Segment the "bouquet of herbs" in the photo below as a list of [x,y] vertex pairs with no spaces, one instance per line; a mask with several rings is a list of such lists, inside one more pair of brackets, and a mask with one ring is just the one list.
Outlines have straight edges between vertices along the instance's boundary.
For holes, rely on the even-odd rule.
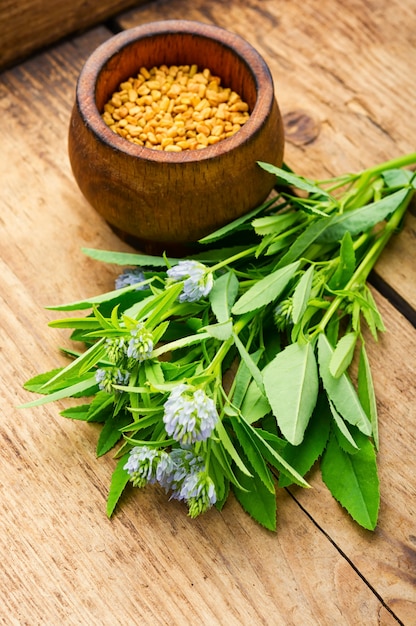
[[[129,267],[119,277],[114,291],[87,300],[49,308],[64,311],[89,309],[88,315],[51,322],[52,328],[73,328],[72,339],[86,343],[84,353],[67,352],[72,359],[65,368],[37,376],[26,383],[27,389],[44,395],[25,407],[70,397],[83,399],[61,412],[65,417],[103,424],[96,451],[100,456],[114,449],[117,462],[110,485],[107,510],[110,517],[128,481],[137,487],[158,482],[171,497],[184,501],[192,518],[214,506],[221,509],[231,490],[245,511],[266,528],[276,528],[276,488],[293,484],[308,487],[305,476],[319,458],[324,484],[357,522],[370,530],[376,526],[379,506],[379,485],[376,460],[378,441],[376,402],[363,328],[365,324],[374,338],[385,328],[366,280],[390,236],[399,229],[415,188],[415,175],[406,166],[416,163],[415,153],[363,171],[317,182],[265,163],[258,164],[276,176],[276,192],[264,205],[201,240],[192,257],[182,259],[90,250],[84,252],[96,259]],[[348,371],[356,353],[354,384]]]

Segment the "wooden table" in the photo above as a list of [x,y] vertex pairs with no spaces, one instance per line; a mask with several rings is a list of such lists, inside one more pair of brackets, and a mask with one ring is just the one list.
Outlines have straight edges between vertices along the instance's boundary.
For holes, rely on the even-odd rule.
[[[110,455],[96,460],[94,450],[98,432],[94,425],[71,422],[58,415],[65,403],[21,411],[15,407],[31,398],[21,387],[27,378],[65,363],[58,346],[71,345],[64,331],[48,329],[47,322],[57,316],[43,306],[79,299],[112,289],[117,270],[85,257],[80,247],[129,250],[84,200],[71,174],[67,154],[67,130],[77,76],[88,55],[112,34],[108,24],[97,24],[90,31],[71,36],[11,67],[0,74],[1,148],[0,274],[1,328],[0,338],[1,408],[0,623],[10,625],[88,625],[162,624],[338,626],[416,625],[416,395],[415,391],[416,317],[415,210],[409,210],[403,231],[391,243],[372,274],[373,291],[388,329],[377,344],[369,340],[380,419],[381,514],[375,533],[361,530],[331,497],[316,471],[311,474],[312,490],[282,490],[278,496],[278,533],[262,530],[231,498],[221,513],[214,509],[192,522],[182,504],[169,501],[155,488],[129,492],[116,516],[110,522],[105,515],[105,500],[114,462]],[[415,150],[416,1],[412,0],[348,0],[345,4],[326,0],[279,2],[271,0],[169,0],[145,3],[113,19],[110,27],[123,29],[154,19],[185,18],[219,24],[245,37],[263,55],[272,72],[278,101],[286,124],[286,162],[298,172],[314,179],[361,169]]]

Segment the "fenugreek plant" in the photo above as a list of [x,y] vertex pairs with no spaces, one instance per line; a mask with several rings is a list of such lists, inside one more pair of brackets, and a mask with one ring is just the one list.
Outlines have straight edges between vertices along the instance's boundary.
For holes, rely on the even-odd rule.
[[[84,252],[96,259],[129,267],[119,277],[114,291],[87,300],[49,308],[65,311],[89,309],[89,315],[51,322],[53,328],[72,328],[72,339],[86,343],[85,352],[68,354],[73,358],[65,368],[37,376],[26,383],[26,389],[43,395],[25,407],[73,397],[79,400],[61,413],[66,417],[104,424],[97,445],[98,456],[114,450],[117,461],[109,492],[107,511],[111,516],[127,483],[140,487],[157,482],[171,497],[185,501],[192,518],[214,505],[221,510],[231,490],[244,509],[266,528],[276,529],[276,489],[293,484],[309,487],[305,477],[318,461],[325,485],[358,523],[371,530],[376,527],[379,505],[379,484],[376,459],[378,440],[376,400],[365,342],[385,328],[366,279],[388,240],[400,227],[415,188],[415,175],[405,167],[416,164],[415,153],[357,173],[317,182],[264,163],[258,165],[276,175],[277,193],[261,207],[203,239],[191,258],[182,259],[90,250]],[[349,370],[355,353],[358,371],[354,385]]]

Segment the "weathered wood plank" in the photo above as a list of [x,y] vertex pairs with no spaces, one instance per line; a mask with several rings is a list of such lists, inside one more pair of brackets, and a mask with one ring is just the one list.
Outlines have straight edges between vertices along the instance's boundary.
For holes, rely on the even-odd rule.
[[379,412],[380,450],[378,456],[380,472],[381,503],[379,523],[374,534],[357,528],[352,521],[346,519],[344,511],[334,501],[318,476],[314,476],[312,492],[293,490],[300,502],[318,523],[330,536],[406,626],[416,624],[416,471],[415,463],[416,455],[416,335],[411,325],[402,317],[382,298],[374,293],[387,328],[377,344],[368,336],[367,342]]
[[2,0],[0,15],[0,30],[1,34],[0,57],[0,70],[5,68],[17,62],[38,50],[59,40],[71,33],[85,29],[106,20],[118,12],[150,0],[102,0],[98,2],[90,2],[83,0],[73,0],[69,3],[65,0],[56,0],[46,4],[44,0]]
[[0,109],[9,124],[0,126],[0,138],[5,166],[0,171],[2,199],[0,294],[2,301],[0,368],[3,385],[0,433],[4,442],[0,463],[0,479],[2,486],[2,514],[0,518],[1,582],[1,614],[6,624],[113,624],[126,622],[152,624],[178,623],[312,625],[392,623],[392,616],[367,585],[287,493],[279,494],[279,532],[275,535],[260,528],[231,500],[220,514],[215,510],[193,522],[179,503],[168,502],[163,492],[151,488],[140,493],[131,491],[124,500],[125,505],[111,522],[104,517],[106,493],[114,463],[111,458],[95,459],[94,446],[99,431],[95,426],[67,421],[59,416],[57,404],[23,412],[15,406],[28,398],[20,386],[29,376],[64,363],[56,348],[67,339],[65,333],[48,329],[46,324],[54,315],[42,308],[44,304],[81,298],[111,288],[114,271],[80,255],[81,246],[126,249],[81,196],[71,176],[66,153],[66,135],[76,76],[86,55],[109,35],[103,28],[59,47],[1,76]]
[[[410,77],[412,68],[416,67],[416,48],[414,44],[414,16],[416,12],[416,0],[407,0],[397,5],[389,0],[375,2],[352,0],[341,7],[330,0],[305,0],[302,4],[286,2],[233,0],[226,5],[220,0],[160,0],[154,4],[130,11],[118,19],[124,29],[146,21],[183,17],[218,24],[243,36],[263,55],[271,70],[275,83],[276,96],[285,121],[286,137],[285,161],[295,170],[309,177],[324,178],[350,171],[356,171],[414,151],[416,86]],[[416,268],[413,258],[416,225],[415,216],[409,214],[403,231],[385,254],[376,268],[380,276],[416,310]]]

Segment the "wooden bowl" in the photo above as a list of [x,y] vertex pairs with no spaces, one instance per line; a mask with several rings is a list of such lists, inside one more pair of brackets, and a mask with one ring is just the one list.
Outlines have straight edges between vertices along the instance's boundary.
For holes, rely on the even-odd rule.
[[[253,47],[240,37],[223,29],[203,23],[181,20],[169,20],[150,23],[119,33],[97,48],[87,61],[79,77],[69,132],[69,155],[74,176],[82,192],[91,204],[117,232],[125,235],[144,251],[152,253],[193,242],[254,208],[269,195],[276,178],[263,170],[255,163],[260,160],[280,166],[283,158],[284,135],[281,117],[275,97],[272,77],[266,63]],[[136,145],[117,135],[100,118],[104,105],[123,81],[138,74],[139,68],[163,65],[197,64],[199,69],[208,68],[221,78],[221,84],[236,91],[249,106],[250,118],[235,135],[201,150],[189,150],[178,153],[160,151]]]

